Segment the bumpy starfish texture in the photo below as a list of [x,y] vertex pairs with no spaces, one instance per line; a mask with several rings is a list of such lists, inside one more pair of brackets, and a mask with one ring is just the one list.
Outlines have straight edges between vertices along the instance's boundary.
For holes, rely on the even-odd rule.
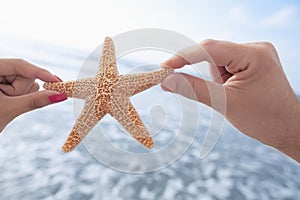
[[108,37],[105,40],[102,55],[96,76],[92,78],[79,79],[75,81],[44,83],[44,89],[54,90],[65,94],[69,97],[77,98],[85,100],[85,104],[83,109],[65,143],[62,148],[63,152],[68,152],[74,149],[97,123],[102,119],[104,115],[109,114],[115,118],[131,135],[134,138],[147,148],[153,148],[154,142],[152,138],[138,114],[128,98],[151,87],[159,83],[168,75],[175,70],[168,68],[164,68],[154,71],[136,74],[119,75],[117,67],[114,47],[112,39]]

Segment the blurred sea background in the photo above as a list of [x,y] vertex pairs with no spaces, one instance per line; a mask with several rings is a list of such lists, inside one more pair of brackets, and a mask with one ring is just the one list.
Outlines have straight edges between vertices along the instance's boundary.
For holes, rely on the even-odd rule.
[[[109,168],[90,155],[83,145],[68,154],[61,153],[60,149],[74,123],[73,101],[69,100],[62,103],[54,105],[22,115],[9,125],[0,135],[0,199],[54,200],[59,199],[105,199],[136,199],[181,200],[198,199],[203,200],[226,199],[246,199],[261,200],[276,199],[293,200],[300,199],[300,169],[299,164],[277,151],[241,134],[229,124],[225,123],[220,137],[216,145],[209,155],[202,159],[199,158],[199,149],[202,143],[204,134],[210,125],[210,109],[200,104],[197,116],[189,116],[192,118],[201,116],[195,140],[180,158],[170,165],[153,172],[137,174],[122,172]],[[229,0],[226,4],[216,1],[192,1],[188,3],[168,1],[139,2],[125,3],[119,0],[113,3],[88,1],[83,5],[72,1],[44,1],[28,1],[24,2],[10,1],[3,4],[0,16],[0,56],[22,58],[47,69],[64,80],[75,80],[85,60],[96,47],[101,44],[105,36],[112,36],[138,28],[163,28],[179,32],[197,41],[207,38],[212,38],[245,42],[266,40],[272,42],[277,48],[284,68],[294,90],[300,95],[299,69],[298,65],[300,52],[299,29],[300,4],[296,1],[275,2],[271,1],[254,1],[237,3]],[[162,91],[157,85],[148,91],[131,100],[147,126],[154,120],[152,112],[160,112],[168,119],[180,115],[176,105],[166,113],[159,111],[155,105],[145,106],[146,101],[161,102],[168,101],[171,95]],[[146,58],[135,56],[118,60],[119,73],[128,73],[137,66],[149,62],[159,64],[167,55],[160,57],[150,56]],[[113,143],[128,146],[139,146],[136,142],[118,131],[109,136]],[[103,130],[119,130],[115,121],[106,117],[100,125]],[[176,127],[178,119],[166,125]],[[172,135],[168,135],[160,140],[172,139]],[[154,140],[159,141],[160,134]],[[186,72],[192,72],[187,67]]]

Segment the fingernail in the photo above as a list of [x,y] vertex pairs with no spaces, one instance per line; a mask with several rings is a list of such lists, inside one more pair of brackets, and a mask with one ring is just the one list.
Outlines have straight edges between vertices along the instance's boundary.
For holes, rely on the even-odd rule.
[[168,67],[167,62],[166,60],[165,62],[161,63],[160,64],[161,67],[163,67],[167,68]]
[[67,99],[67,95],[65,94],[57,94],[55,95],[49,96],[48,98],[51,103],[56,103],[61,102]]
[[62,79],[55,75],[54,75],[60,82],[64,81]]

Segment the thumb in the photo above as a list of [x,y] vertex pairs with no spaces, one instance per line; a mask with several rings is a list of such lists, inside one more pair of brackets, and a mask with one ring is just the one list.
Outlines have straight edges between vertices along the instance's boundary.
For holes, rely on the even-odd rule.
[[12,97],[12,105],[11,109],[10,109],[13,115],[17,116],[23,113],[31,111],[51,104],[60,102],[66,100],[67,98],[66,94],[62,94],[55,91],[45,90],[44,91],[36,92],[20,96],[14,97]]
[[213,108],[223,114],[225,114],[225,88],[221,85],[201,78],[186,74],[182,73],[173,73],[164,79],[161,84],[162,89],[171,92],[179,94],[190,99],[198,101],[207,105]]

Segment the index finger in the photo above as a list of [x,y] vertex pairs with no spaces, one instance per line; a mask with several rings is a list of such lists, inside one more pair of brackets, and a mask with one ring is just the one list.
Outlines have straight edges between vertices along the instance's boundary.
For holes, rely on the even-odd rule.
[[185,65],[197,63],[203,61],[208,60],[209,57],[206,50],[200,44],[196,44],[191,46],[190,46],[183,49],[179,51],[173,56],[167,60],[162,63],[161,65],[167,67],[175,68],[180,68],[184,66]]
[[223,41],[209,39],[203,41],[199,44],[188,47],[181,50],[175,55],[161,64],[164,66],[175,68],[179,68],[184,66],[184,65],[197,63],[199,62],[206,61],[213,64],[217,66],[228,66],[235,60],[239,61],[242,56],[244,56],[240,53],[244,50],[243,45],[231,42]]
[[48,82],[55,82],[59,81],[58,78],[48,71],[39,67],[36,66],[24,60],[20,59],[0,59],[0,76],[9,76],[18,75],[27,78],[35,79],[37,78],[43,81]]

